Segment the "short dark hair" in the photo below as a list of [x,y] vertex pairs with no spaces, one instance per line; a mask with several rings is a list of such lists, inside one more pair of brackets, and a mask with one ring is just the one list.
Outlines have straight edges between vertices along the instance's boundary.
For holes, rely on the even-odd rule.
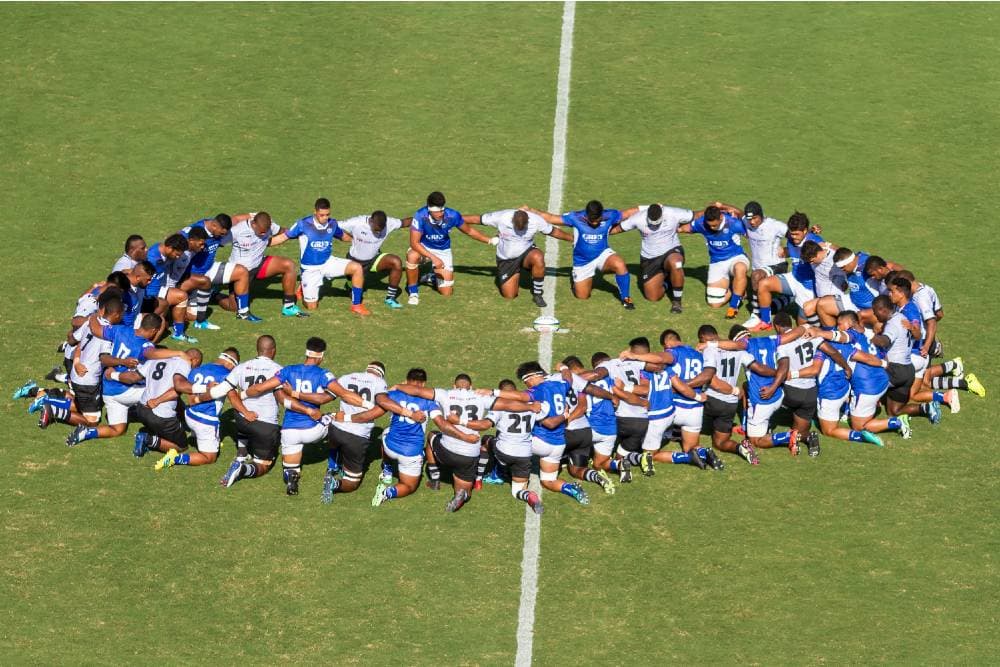
[[374,210],[369,217],[369,221],[376,224],[376,226],[383,227],[387,224],[387,215],[384,211],[380,210]]
[[846,320],[850,322],[853,327],[860,323],[860,320],[857,313],[854,311],[849,310],[845,310],[838,313],[837,318],[839,320]]
[[329,210],[331,207],[330,201],[326,197],[321,197],[315,200],[314,207],[315,210]]
[[790,231],[804,231],[808,230],[810,226],[810,222],[806,214],[800,211],[796,211],[788,218],[787,225]]
[[697,331],[697,336],[700,340],[711,337],[718,338],[718,332],[716,328],[712,325],[708,324],[702,324]]
[[706,207],[703,214],[704,220],[705,222],[719,220],[722,216],[722,212],[721,209],[713,205]]
[[374,360],[368,363],[369,367],[373,366],[379,368],[382,372],[383,378],[386,372],[386,368],[382,361]]
[[241,360],[240,359],[240,354],[237,348],[233,347],[228,347],[222,351],[232,357],[237,361]]
[[313,352],[321,353],[325,352],[327,348],[327,344],[324,339],[317,337],[310,337],[306,342],[306,349]]
[[144,243],[144,239],[141,235],[133,234],[128,236],[125,242],[124,253],[127,254],[131,248],[132,244],[138,241],[143,241]]
[[215,222],[228,232],[232,226],[232,219],[228,214],[224,213],[218,213],[214,218]]
[[748,329],[742,325],[736,324],[731,327],[728,334],[728,340],[736,340],[736,338],[745,332],[749,333]]
[[668,340],[673,339],[680,341],[682,340],[678,332],[672,329],[668,328],[661,332],[659,339],[660,344],[664,346]]
[[498,388],[502,390],[516,390],[516,384],[512,380],[508,379],[502,379],[498,384]]
[[[102,303],[99,302],[99,306],[103,309],[105,315],[109,315],[123,312],[124,306],[122,299],[118,296],[113,294]],[[106,296],[103,293],[101,297]]]
[[115,271],[107,275],[106,282],[118,288],[123,292],[129,290],[130,285],[127,277],[122,271]]
[[102,307],[108,303],[108,302],[116,299],[120,301],[123,295],[123,291],[117,287],[109,286],[97,297],[97,306]]
[[806,240],[802,245],[800,251],[801,259],[804,261],[809,262],[818,255],[822,248],[819,244],[811,240]]
[[261,224],[268,225],[272,224],[272,219],[269,213],[265,211],[260,212],[256,213],[251,222],[252,224],[260,221]]
[[630,340],[628,344],[630,348],[644,348],[648,350],[651,349],[649,340],[645,337],[637,337]]
[[836,263],[846,260],[849,256],[853,254],[852,250],[846,247],[839,247],[835,252],[833,258]]
[[147,260],[142,260],[137,263],[135,268],[140,268],[148,275],[152,277],[156,274],[156,270],[152,263]]
[[140,321],[140,328],[146,330],[158,330],[162,324],[162,319],[157,313],[145,313]]
[[585,211],[586,217],[591,221],[599,220],[603,216],[604,210],[603,204],[597,200],[591,200],[586,204]]
[[426,201],[427,207],[444,207],[446,203],[445,195],[439,191],[434,191],[429,194]]
[[583,364],[580,358],[574,355],[570,355],[562,360],[562,364],[570,368],[582,368]]
[[516,225],[521,226],[527,225],[529,221],[529,217],[526,211],[522,210],[516,210],[513,214],[512,218],[512,222]]
[[872,310],[893,310],[894,308],[890,298],[886,295],[879,295],[872,300]]
[[788,313],[782,311],[777,313],[773,315],[772,321],[775,326],[779,326],[785,328],[791,328],[793,324],[791,317]]
[[887,266],[887,262],[880,256],[872,255],[867,258],[865,265],[865,274],[869,276],[871,271],[883,268]]
[[663,212],[662,206],[659,204],[652,204],[647,208],[646,215],[648,221],[658,221],[661,219]]
[[188,250],[188,240],[182,234],[176,233],[167,237],[164,242],[164,245],[174,250],[182,252]]
[[887,288],[898,275],[898,271],[892,270],[887,273],[884,277],[884,283]]
[[192,227],[188,233],[188,239],[200,240],[205,241],[208,239],[209,235],[207,231],[204,227],[196,226],[197,227]]
[[897,274],[897,276],[893,278],[889,284],[890,287],[894,287],[905,294],[909,298],[912,294],[912,286],[909,280]]
[[427,375],[426,371],[422,368],[417,368],[412,368],[408,371],[406,376],[406,380],[410,382],[427,382]]
[[600,351],[594,353],[591,358],[591,363],[592,367],[596,367],[602,362],[610,360],[610,356],[604,352]]
[[465,373],[458,373],[454,379],[454,384],[465,381],[471,385],[472,381],[471,377]]
[[916,279],[914,275],[911,271],[905,269],[901,269],[897,272],[897,276],[905,279],[911,282],[915,282]]
[[543,374],[544,370],[540,364],[536,361],[529,361],[523,363],[518,366],[515,373],[517,377],[523,379],[526,375],[539,374]]

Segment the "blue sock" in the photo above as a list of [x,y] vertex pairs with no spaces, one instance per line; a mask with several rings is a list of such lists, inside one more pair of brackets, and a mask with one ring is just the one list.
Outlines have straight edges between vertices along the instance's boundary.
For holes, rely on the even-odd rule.
[[932,400],[941,403],[945,402],[944,394],[941,392],[932,392]]
[[45,402],[53,408],[59,410],[69,410],[71,406],[71,401],[67,398],[51,398],[47,396],[45,398]]
[[563,482],[559,491],[563,494],[572,497],[574,496],[572,486],[570,483]]
[[704,460],[707,460],[708,456],[708,452],[707,448],[702,447],[698,447],[696,451],[699,457]]
[[899,417],[889,417],[887,426],[889,430],[901,430],[902,422]]
[[684,452],[672,452],[671,456],[672,458],[672,463],[677,464],[683,464],[690,463],[691,459],[690,457],[690,453]]
[[184,335],[185,326],[185,322],[173,322],[172,327],[174,336],[178,337]]
[[771,323],[771,307],[759,307],[760,314],[759,316],[761,321],[765,323]]
[[848,440],[854,442],[863,442],[864,440],[862,436],[860,431],[850,430]]
[[789,445],[791,437],[791,431],[786,431],[772,434],[772,444],[775,446],[783,446],[787,447]]
[[385,490],[384,494],[386,498],[390,499],[398,497],[398,492],[395,486],[392,486]]
[[337,455],[335,450],[329,450],[328,455],[328,470],[336,472],[340,468],[339,464],[336,459]]
[[630,277],[628,273],[621,275],[616,275],[615,278],[619,291],[621,299],[629,298],[630,294]]
[[742,296],[732,292],[729,304],[730,307],[738,309],[740,306],[742,300]]
[[410,294],[418,294],[419,285],[417,284],[413,284],[415,285],[408,285],[407,288],[407,292]]
[[238,312],[245,312],[249,310],[249,294],[236,294],[236,300]]
[[175,460],[174,465],[190,465],[190,455],[187,453],[183,453],[178,456]]
[[352,305],[357,305],[361,304],[363,295],[363,288],[351,287],[351,293]]
[[616,460],[613,460],[609,461],[609,470],[612,472],[619,472],[619,468],[618,461]]
[[83,440],[98,439],[98,429],[95,427],[88,427],[83,434]]

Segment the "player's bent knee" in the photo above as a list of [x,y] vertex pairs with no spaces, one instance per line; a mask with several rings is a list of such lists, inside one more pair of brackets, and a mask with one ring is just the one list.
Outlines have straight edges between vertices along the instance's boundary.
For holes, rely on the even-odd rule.
[[439,288],[450,288],[455,284],[455,280],[440,280],[438,283]]
[[349,471],[345,469],[344,471],[343,480],[345,483],[349,483],[353,485],[359,485],[363,477],[363,473],[359,472]]

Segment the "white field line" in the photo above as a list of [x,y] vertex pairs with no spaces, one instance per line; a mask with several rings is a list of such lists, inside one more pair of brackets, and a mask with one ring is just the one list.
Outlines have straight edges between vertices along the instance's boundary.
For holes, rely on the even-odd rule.
[[[567,0],[564,4],[560,47],[549,198],[547,210],[556,213],[561,212],[565,177],[567,133],[575,9],[575,1]],[[538,577],[541,518],[526,506],[523,548],[520,604],[519,608],[515,665],[519,667],[529,667],[532,661],[535,609],[538,590]],[[544,297],[547,304],[542,315],[554,316],[556,283],[555,271],[559,260],[559,240],[547,236],[545,243],[546,276],[544,282]],[[553,332],[544,332],[539,335],[538,350],[538,361],[547,371],[552,369],[552,354]],[[537,477],[533,475],[530,484],[532,489],[541,495],[541,488]]]

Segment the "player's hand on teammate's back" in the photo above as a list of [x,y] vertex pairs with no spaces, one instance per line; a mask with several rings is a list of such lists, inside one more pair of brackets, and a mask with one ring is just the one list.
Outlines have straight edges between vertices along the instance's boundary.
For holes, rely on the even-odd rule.
[[256,421],[258,417],[257,413],[252,411],[248,411],[242,415],[247,423],[252,423]]
[[78,376],[82,376],[86,375],[88,371],[88,367],[83,364],[78,362],[74,364],[74,368]]

